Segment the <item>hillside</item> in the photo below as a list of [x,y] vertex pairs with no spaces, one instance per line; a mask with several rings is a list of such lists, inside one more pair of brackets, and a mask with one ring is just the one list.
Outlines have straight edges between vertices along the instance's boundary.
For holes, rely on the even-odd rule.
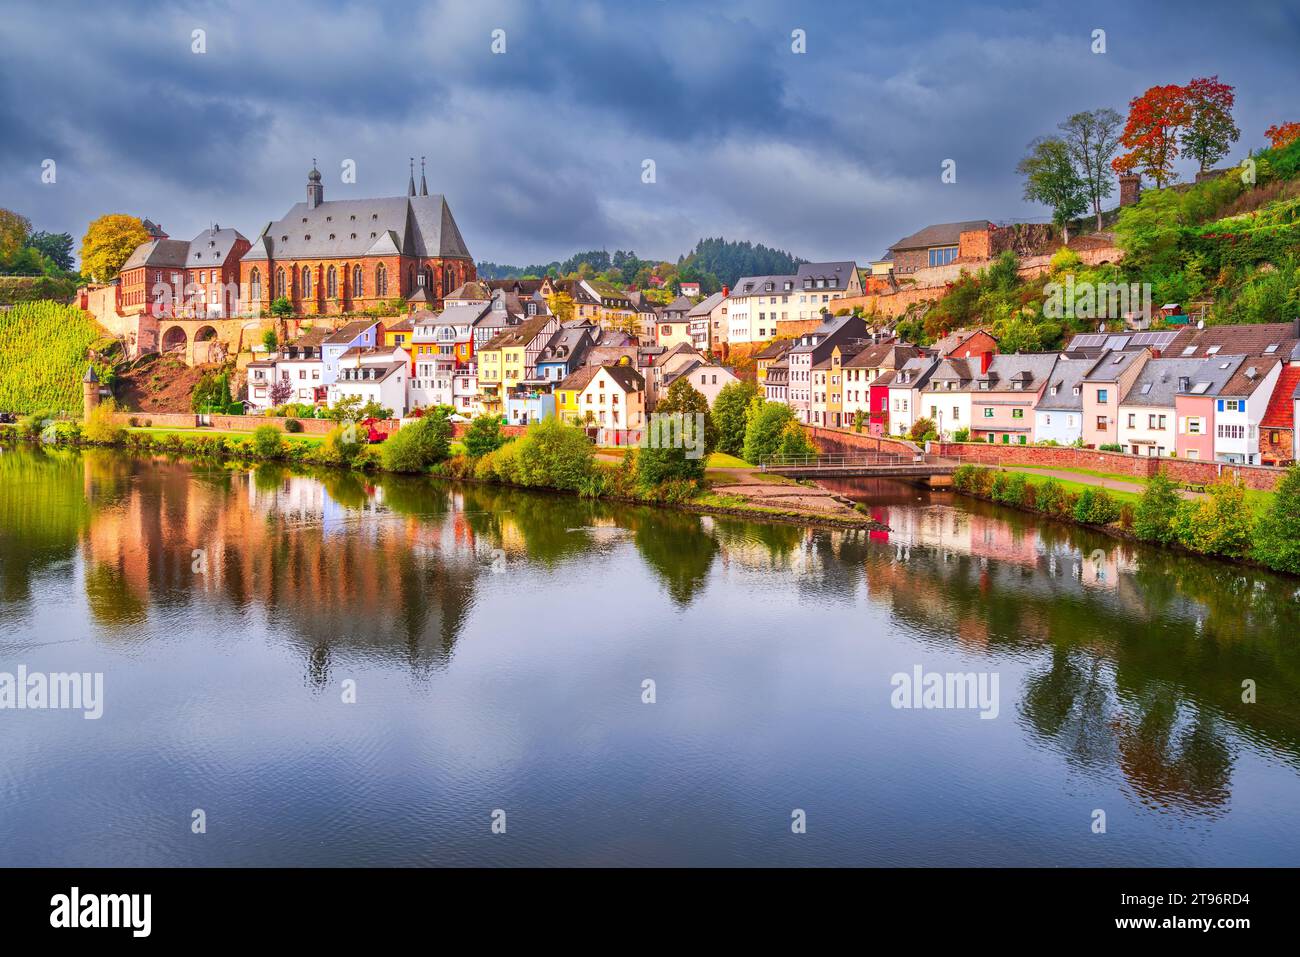
[[[106,333],[85,311],[50,301],[21,303],[0,313],[0,411],[17,413],[66,412],[80,415],[82,408],[82,379],[86,370],[88,350],[92,345],[107,346]],[[101,377],[111,378],[108,367],[100,366]]]
[[1099,319],[1115,322],[1120,316],[1068,315],[1056,317],[1043,314],[1048,284],[1130,284],[1149,285],[1153,309],[1172,301],[1204,317],[1207,324],[1278,322],[1300,317],[1300,143],[1298,139],[1285,148],[1255,152],[1253,183],[1237,168],[1198,183],[1144,191],[1138,203],[1121,209],[1114,228],[1116,242],[1126,253],[1120,263],[1088,267],[1067,249],[1054,255],[1051,275],[1020,280],[1014,256],[1007,254],[984,271],[963,275],[933,301],[914,306],[899,324],[898,335],[926,345],[955,329],[980,324],[989,327],[1005,352],[1059,348],[1072,333],[1095,331]]
[[190,411],[192,392],[207,369],[189,366],[172,356],[155,355],[147,356],[120,374],[115,387],[115,391],[120,407],[129,411],[155,413],[182,413]]

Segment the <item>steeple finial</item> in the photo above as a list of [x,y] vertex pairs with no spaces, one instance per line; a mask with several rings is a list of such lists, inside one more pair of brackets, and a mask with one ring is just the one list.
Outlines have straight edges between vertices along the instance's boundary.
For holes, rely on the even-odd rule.
[[425,157],[421,156],[421,173],[420,196],[428,196],[427,182],[425,176]]
[[416,195],[415,185],[413,176],[414,162],[414,157],[410,157],[410,178],[408,184],[408,196],[412,197]]
[[314,156],[313,159],[312,168],[308,175],[308,184],[307,188],[309,208],[317,208],[323,201],[323,186],[321,180],[321,174],[317,168],[316,159]]

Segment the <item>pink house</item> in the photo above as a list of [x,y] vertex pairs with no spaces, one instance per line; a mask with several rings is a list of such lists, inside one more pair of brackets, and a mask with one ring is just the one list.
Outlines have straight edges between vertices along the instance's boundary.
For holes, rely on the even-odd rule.
[[1102,354],[1082,379],[1082,439],[1084,447],[1093,448],[1119,443],[1119,406],[1152,355],[1151,350],[1143,349],[1125,352],[1111,350]]
[[970,437],[976,441],[999,442],[1003,444],[1027,444],[1034,440],[1035,407],[1058,359],[1054,353],[1029,354],[997,355],[983,361],[984,368],[971,387]]
[[1202,369],[1194,375],[1184,376],[1179,380],[1175,397],[1176,432],[1175,439],[1175,450],[1178,457],[1195,460],[1215,461],[1215,414],[1217,397],[1231,379],[1243,361],[1242,356],[1223,356],[1205,362]]

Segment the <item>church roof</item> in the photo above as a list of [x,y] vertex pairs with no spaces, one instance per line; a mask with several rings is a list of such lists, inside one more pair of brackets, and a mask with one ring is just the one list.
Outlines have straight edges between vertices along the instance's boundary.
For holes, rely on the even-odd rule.
[[368,255],[401,255],[417,257],[471,258],[444,196],[435,194],[427,196],[413,196],[325,201],[314,207],[305,201],[295,204],[282,218],[266,225],[244,260],[335,258],[356,258]]

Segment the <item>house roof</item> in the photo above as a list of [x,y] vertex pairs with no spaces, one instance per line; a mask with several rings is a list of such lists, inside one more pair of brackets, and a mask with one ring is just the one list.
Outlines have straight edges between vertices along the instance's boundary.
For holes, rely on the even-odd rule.
[[[1051,411],[1082,411],[1082,394],[1075,394],[1075,388],[1079,386],[1093,363],[1086,358],[1073,358],[1063,355],[1058,358],[1049,374],[1047,386],[1035,407],[1036,410]],[[1056,388],[1056,395],[1051,394],[1052,388]]]
[[587,365],[576,370],[569,375],[559,384],[558,389],[569,391],[583,391],[603,368],[625,392],[640,391],[644,386],[644,379],[638,371],[630,365],[611,364],[613,365]]
[[[758,276],[740,277],[730,292],[730,298],[742,298],[754,295],[769,294],[779,292],[791,292],[798,288],[797,275],[764,275]],[[787,281],[791,284],[789,290],[782,288]],[[770,282],[773,287],[770,291],[764,287]]]
[[664,309],[663,322],[684,321],[694,305],[691,299],[685,296],[679,296]]
[[483,346],[481,350],[493,350],[511,346],[527,345],[533,341],[544,329],[550,323],[555,321],[555,317],[548,315],[539,315],[531,318],[515,326],[508,327]]
[[1232,396],[1251,396],[1261,387],[1265,379],[1279,363],[1280,359],[1263,358],[1256,356],[1246,356],[1238,366],[1232,377],[1218,394]]
[[904,250],[940,246],[957,245],[961,233],[976,230],[986,230],[992,225],[987,219],[957,222],[933,224],[901,239],[889,247],[890,252]]
[[374,319],[363,319],[350,321],[327,336],[322,342],[329,344],[349,344],[358,336],[379,323]]
[[492,290],[485,282],[478,280],[472,280],[464,283],[443,298],[450,300],[491,300]]
[[845,291],[856,272],[856,263],[849,261],[839,262],[803,263],[797,267],[796,280],[796,288],[801,290],[805,279],[811,279],[815,282],[820,279],[825,281],[826,285],[821,289],[832,291]]
[[897,377],[897,371],[892,369],[878,375],[870,384],[871,388],[880,387],[887,387],[893,383]]
[[560,328],[550,339],[538,357],[538,363],[549,362],[566,362],[571,364],[580,361],[583,355],[592,342],[589,327]]
[[167,239],[152,239],[137,246],[121,269],[122,272],[143,266],[177,268],[202,268],[222,265],[236,242],[244,239],[243,235],[234,229],[214,227],[203,231],[190,241]]
[[1216,356],[1207,360],[1202,358],[1200,366],[1193,375],[1188,377],[1188,385],[1186,389],[1179,386],[1176,394],[1183,395],[1202,396],[1219,394],[1236,372],[1245,357],[1239,356]]
[[1143,407],[1174,407],[1181,380],[1186,379],[1191,383],[1204,380],[1206,371],[1210,368],[1205,359],[1154,358],[1146,364],[1122,401],[1123,405]]
[[989,382],[988,388],[982,391],[1014,391],[1035,392],[1044,388],[1058,359],[1054,353],[1029,353],[1025,354],[999,354],[991,358],[987,372],[983,374],[976,372],[975,379]]
[[1278,379],[1278,384],[1273,387],[1273,398],[1269,398],[1269,405],[1260,421],[1261,428],[1272,429],[1295,429],[1295,398],[1300,396],[1300,365],[1286,365]]
[[975,329],[961,329],[948,334],[939,340],[931,347],[941,358],[957,350],[971,338],[981,333],[988,335],[993,339],[992,334],[985,329],[979,328]]
[[1300,322],[1287,322],[1213,326],[1202,329],[1190,329],[1186,338],[1180,341],[1174,351],[1184,357],[1199,357],[1220,352],[1242,355],[1288,357],[1300,338]]
[[710,315],[713,309],[717,307],[726,297],[719,291],[705,298],[691,308],[687,315],[691,317],[706,317]]
[[294,204],[282,218],[267,224],[243,260],[333,258],[353,258],[369,255],[397,254],[418,257],[471,258],[444,196],[437,194],[426,195],[325,201],[312,208],[306,201]]
[[934,391],[948,391],[937,389],[936,383],[943,381],[956,381],[960,383],[971,383],[976,377],[978,367],[972,367],[970,360],[963,358],[948,358],[940,360],[928,379],[927,383],[918,388]]
[[867,346],[860,351],[849,361],[845,363],[845,368],[895,368],[910,359],[920,355],[919,347],[892,341]]
[[[915,390],[924,388],[939,365],[939,360],[926,356],[919,356],[909,360],[895,372],[895,387]],[[911,376],[910,381],[903,381],[905,376]]]
[[1119,375],[1128,369],[1137,357],[1144,354],[1143,350],[1133,351],[1109,350],[1098,357],[1084,377],[1086,381],[1095,382],[1111,382],[1116,381]]
[[794,341],[790,339],[778,339],[769,343],[762,349],[753,354],[755,359],[764,359],[775,358],[783,356],[793,347]]

